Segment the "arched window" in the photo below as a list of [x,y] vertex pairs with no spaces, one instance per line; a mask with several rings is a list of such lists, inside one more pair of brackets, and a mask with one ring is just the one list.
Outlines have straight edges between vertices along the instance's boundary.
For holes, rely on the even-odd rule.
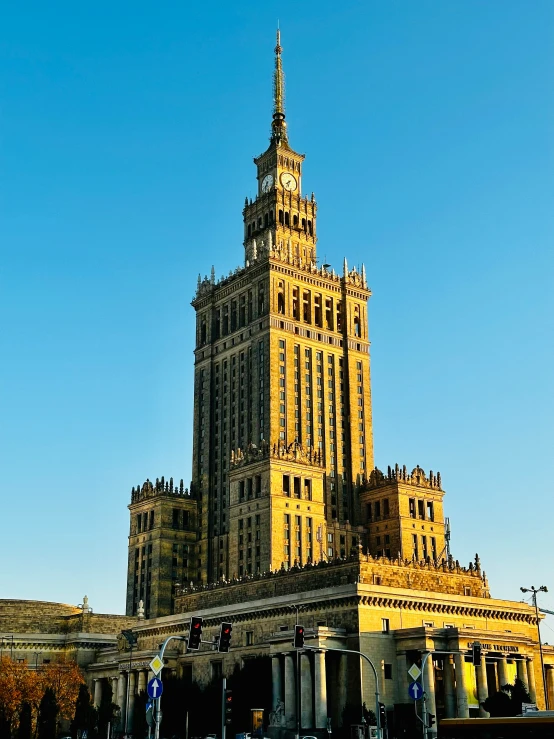
[[298,217],[299,216],[295,215],[293,217],[293,225],[296,229],[298,226]]
[[312,235],[312,221],[310,220],[309,219],[307,223],[308,227],[308,234],[311,235]]
[[258,219],[258,228],[261,229],[263,225],[263,220],[261,216]]
[[267,212],[264,219],[266,229],[267,228],[269,224],[269,215]]
[[274,215],[273,211],[270,211],[269,216],[270,223],[271,225],[274,221]]
[[354,335],[357,337],[361,336],[360,335],[360,320],[359,315],[355,314],[354,319]]
[[279,219],[279,223],[282,225],[284,222],[284,218],[283,209],[282,211],[280,208],[278,217]]
[[285,300],[284,296],[282,292],[279,292],[277,296],[278,308],[278,313],[284,315],[285,313]]
[[285,224],[286,226],[290,226],[290,217],[289,212],[285,212]]
[[206,319],[202,317],[201,326],[200,344],[205,344],[206,342],[207,336],[207,332]]
[[248,237],[250,238],[252,233],[251,225],[249,223],[247,233],[248,233]]
[[302,230],[306,231],[306,219],[304,218],[303,217],[301,222],[302,224]]

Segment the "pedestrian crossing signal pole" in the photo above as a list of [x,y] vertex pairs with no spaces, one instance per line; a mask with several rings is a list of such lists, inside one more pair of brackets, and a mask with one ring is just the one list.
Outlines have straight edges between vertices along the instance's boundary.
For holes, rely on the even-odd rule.
[[221,739],[226,739],[226,679],[227,678],[223,677],[222,682],[222,687],[221,710]]

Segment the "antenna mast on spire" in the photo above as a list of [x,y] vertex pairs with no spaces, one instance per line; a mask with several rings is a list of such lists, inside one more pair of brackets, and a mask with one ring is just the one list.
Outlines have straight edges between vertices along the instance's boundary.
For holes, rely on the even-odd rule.
[[287,138],[285,116],[285,91],[284,76],[281,58],[282,48],[280,44],[280,31],[278,27],[276,35],[275,58],[275,66],[273,78],[273,110],[272,133],[272,140],[279,142],[282,141],[287,142]]

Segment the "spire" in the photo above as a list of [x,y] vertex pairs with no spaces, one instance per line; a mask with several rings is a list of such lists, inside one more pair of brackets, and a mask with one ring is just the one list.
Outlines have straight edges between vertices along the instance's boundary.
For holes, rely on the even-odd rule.
[[287,139],[285,116],[285,111],[284,74],[282,68],[281,56],[282,48],[280,44],[280,30],[277,28],[275,52],[275,67],[273,81],[273,109],[272,132],[271,140],[279,143],[281,140],[286,143]]

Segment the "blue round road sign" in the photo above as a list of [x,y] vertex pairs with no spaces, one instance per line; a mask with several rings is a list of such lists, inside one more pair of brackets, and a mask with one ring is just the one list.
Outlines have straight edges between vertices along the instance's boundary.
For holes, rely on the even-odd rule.
[[416,681],[414,681],[409,684],[408,688],[409,696],[414,700],[418,700],[422,698],[424,692],[422,687],[420,683]]
[[163,685],[162,681],[158,677],[154,677],[148,682],[147,687],[147,692],[150,698],[155,699],[159,698],[163,692]]

